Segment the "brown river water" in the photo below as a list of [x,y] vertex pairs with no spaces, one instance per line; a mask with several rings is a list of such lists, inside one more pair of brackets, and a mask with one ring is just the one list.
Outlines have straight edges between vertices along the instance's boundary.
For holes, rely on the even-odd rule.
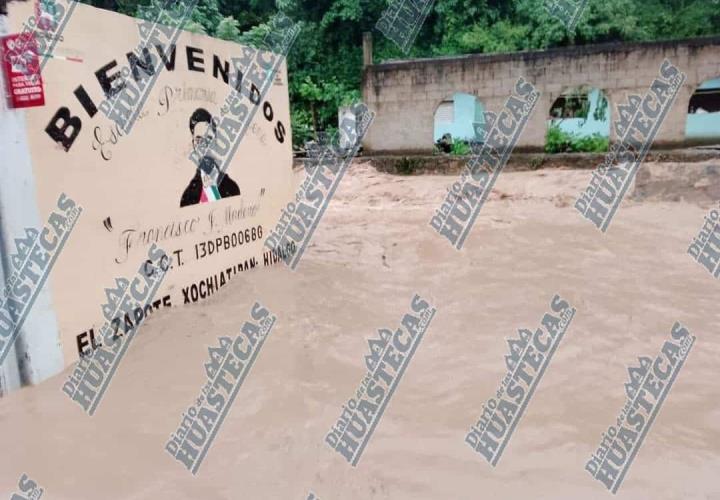
[[[44,488],[43,499],[306,499],[310,490],[320,499],[607,499],[612,495],[583,468],[624,405],[628,368],[640,356],[657,356],[676,320],[698,338],[617,493],[617,498],[639,500],[720,500],[720,317],[717,305],[720,283],[686,254],[687,245],[699,230],[708,207],[687,202],[625,200],[605,235],[574,211],[572,203],[589,180],[590,171],[503,172],[462,250],[457,252],[427,224],[455,176],[398,177],[379,173],[366,164],[356,164],[343,180],[296,272],[282,266],[243,274],[205,302],[152,316],[140,329],[94,417],[89,417],[60,390],[71,368],[35,387],[22,389],[0,400],[0,491],[6,498],[17,492],[18,480],[24,472]],[[236,336],[254,301],[262,302],[278,318],[195,477],[163,449],[206,379],[207,348],[223,335]],[[522,328],[535,329],[557,293],[578,310],[495,468],[465,444],[464,437],[505,375],[506,340]],[[366,372],[367,340],[381,328],[397,329],[416,292],[438,310],[355,468],[323,441]]]

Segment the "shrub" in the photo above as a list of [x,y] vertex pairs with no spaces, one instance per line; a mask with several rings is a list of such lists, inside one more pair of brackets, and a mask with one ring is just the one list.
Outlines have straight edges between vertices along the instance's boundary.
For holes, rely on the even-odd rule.
[[546,136],[545,152],[550,153],[579,152],[606,152],[609,148],[609,138],[597,133],[587,136],[581,136],[578,134],[573,134],[562,131],[558,125],[551,125],[548,130]]
[[545,152],[550,153],[559,153],[571,151],[572,146],[571,143],[571,136],[563,131],[556,125],[551,125],[548,130],[546,135]]
[[470,154],[471,149],[467,142],[463,140],[455,139],[452,144],[451,155],[461,156]]

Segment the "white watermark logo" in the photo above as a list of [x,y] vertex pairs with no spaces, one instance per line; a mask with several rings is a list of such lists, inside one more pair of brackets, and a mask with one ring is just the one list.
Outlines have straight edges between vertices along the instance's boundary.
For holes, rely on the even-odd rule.
[[[190,17],[198,0],[166,0],[159,10],[154,3],[150,5],[154,22],[139,21],[138,26],[141,41],[134,52],[129,55],[129,66],[124,66],[121,71],[123,82],[112,89],[106,99],[101,102],[99,108],[105,115],[116,123],[125,133],[129,133],[162,70],[186,20]],[[163,63],[149,50],[154,46],[159,53]],[[134,79],[129,79],[131,72]],[[140,69],[144,74],[140,75]]]
[[39,486],[36,482],[29,478],[27,474],[22,474],[18,484],[19,493],[14,493],[10,500],[40,500],[44,492],[43,488]]
[[590,0],[545,0],[544,5],[547,11],[553,16],[559,19],[566,27],[570,31],[574,30],[576,25],[586,8]]
[[[217,127],[209,127],[198,148],[190,153],[189,159],[202,170],[207,170],[217,184],[221,181],[231,162],[259,107],[275,81],[283,61],[293,45],[301,29],[300,25],[280,12],[272,17],[269,23],[270,30],[264,38],[260,48],[242,47],[241,56],[232,58],[232,65],[237,74],[231,78],[231,90],[221,107],[221,113]],[[276,136],[284,137],[285,132],[284,125],[281,130],[276,130]]]
[[375,27],[384,34],[387,38],[395,43],[403,52],[407,54],[412,44],[416,38],[433,4],[433,0],[393,0],[386,10],[382,14]]
[[589,185],[575,203],[575,209],[604,233],[607,229],[635,176],[640,165],[644,160],[662,123],[673,104],[679,91],[686,79],[686,75],[666,59],[661,66],[658,77],[652,83],[648,91],[644,96],[630,95],[626,103],[617,106],[618,117],[614,129],[620,141],[612,146],[604,161],[593,173]]
[[163,250],[154,243],[148,252],[148,258],[140,266],[134,279],[116,278],[114,288],[105,290],[108,302],[102,306],[103,316],[107,321],[101,329],[102,341],[93,352],[81,358],[73,372],[63,386],[62,391],[74,401],[78,403],[91,417],[96,410],[130,344],[147,316],[143,312],[152,307],[153,300],[170,268],[171,260]]
[[56,209],[51,214],[45,226],[39,231],[34,228],[26,228],[24,237],[15,239],[16,253],[3,257],[9,260],[7,267],[11,273],[0,295],[0,365],[4,362],[44,284],[79,218],[83,209],[63,193],[57,200]]
[[[291,202],[282,210],[280,218],[274,230],[269,233],[264,245],[271,250],[282,255],[284,261],[292,270],[296,268],[332,198],[349,166],[358,151],[362,141],[375,116],[362,102],[352,107],[352,112],[357,119],[345,117],[341,125],[341,144],[350,144],[349,148],[339,149],[331,145],[324,144],[309,151],[310,159],[306,165],[307,177],[295,195],[295,202]],[[281,252],[288,248],[297,248],[296,252]]]
[[545,313],[541,321],[541,325],[534,333],[526,329],[519,330],[517,338],[508,339],[509,354],[505,356],[507,371],[496,394],[496,398],[490,398],[484,406],[482,414],[466,435],[465,442],[493,466],[497,464],[542,377],[576,312],[567,301],[563,300],[559,295],[555,295],[550,304],[551,312]]
[[[59,40],[77,5],[77,0],[60,1],[52,0],[36,0],[35,15],[28,18],[23,24],[23,28],[15,45],[8,51],[3,56],[13,64],[14,71],[18,70],[30,79],[31,83],[35,85],[39,83],[38,76],[53,53],[55,46]],[[34,72],[31,63],[36,55],[40,58],[39,71]]]
[[626,401],[616,421],[616,425],[611,425],[603,435],[600,445],[585,465],[585,470],[615,495],[647,434],[682,366],[687,358],[696,338],[690,335],[689,331],[677,321],[671,329],[671,339],[665,341],[661,350],[654,360],[646,356],[638,357],[639,365],[628,367],[629,382],[625,384]]
[[250,371],[276,320],[269,311],[256,301],[250,312],[251,320],[245,321],[241,328],[241,333],[233,339],[226,336],[220,337],[218,346],[208,348],[209,360],[205,365],[207,379],[196,402],[184,413],[179,427],[171,436],[165,447],[167,452],[194,474],[196,474],[231,407],[243,382]]
[[368,340],[370,353],[365,358],[367,371],[356,393],[356,398],[349,399],[336,423],[325,438],[325,442],[353,466],[356,466],[378,423],[437,310],[416,294],[411,301],[411,311],[403,316],[400,327],[393,331],[384,328],[378,331],[378,337]]
[[485,121],[484,130],[475,130],[483,144],[473,144],[473,155],[464,169],[459,180],[455,182],[449,190],[443,203],[431,219],[430,226],[453,245],[458,250],[462,249],[465,240],[490,192],[507,162],[539,99],[540,93],[534,86],[523,78],[519,78],[515,84],[514,93],[506,100],[504,108],[497,117],[494,113],[485,113]]
[[697,262],[709,271],[713,277],[718,278],[720,275],[720,210],[714,207],[704,218],[703,226],[688,248],[687,253]]

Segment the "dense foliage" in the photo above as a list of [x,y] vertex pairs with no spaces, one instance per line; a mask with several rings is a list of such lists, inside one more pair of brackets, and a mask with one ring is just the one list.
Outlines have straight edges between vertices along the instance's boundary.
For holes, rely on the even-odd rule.
[[550,153],[581,152],[606,152],[609,148],[609,138],[599,134],[595,134],[583,136],[576,134],[568,133],[560,129],[559,125],[551,125],[548,129],[546,136],[545,152]]
[[[390,0],[277,0],[275,5],[269,0],[201,0],[186,29],[229,40],[244,41],[263,29],[263,25],[278,8],[292,18],[302,23],[303,29],[289,57],[291,111],[295,144],[309,138],[312,130],[330,129],[337,124],[337,106],[359,99],[362,75],[362,31],[374,31],[376,61],[399,58],[470,53],[515,51],[593,43],[668,39],[720,34],[720,4],[711,0],[592,0],[574,30],[570,32],[543,8],[543,0],[437,0],[407,57],[373,27]],[[137,16],[139,5],[149,0],[82,0],[93,5]]]

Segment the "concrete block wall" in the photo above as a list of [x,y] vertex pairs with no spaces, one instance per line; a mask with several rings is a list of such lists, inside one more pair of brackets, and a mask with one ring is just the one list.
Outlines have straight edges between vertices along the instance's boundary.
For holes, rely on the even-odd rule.
[[564,90],[584,85],[601,89],[610,100],[611,120],[615,119],[616,106],[627,99],[628,94],[644,94],[656,76],[664,59],[668,59],[688,76],[655,140],[655,147],[679,147],[685,145],[685,125],[689,100],[693,92],[703,81],[720,76],[720,36],[672,41],[624,44],[607,44],[507,54],[484,54],[391,62],[373,65],[365,69],[363,85],[364,100],[377,114],[364,142],[365,151],[381,153],[426,153],[432,150],[434,113],[441,101],[450,98],[456,91],[476,95],[488,111],[499,112],[519,76],[532,82],[541,91],[541,98],[518,144],[518,150],[537,151],[543,149],[550,106]]

